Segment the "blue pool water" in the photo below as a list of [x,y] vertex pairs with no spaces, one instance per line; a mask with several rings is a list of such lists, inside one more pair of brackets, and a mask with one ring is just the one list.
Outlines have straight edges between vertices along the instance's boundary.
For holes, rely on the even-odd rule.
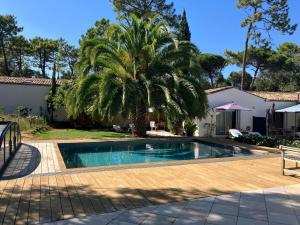
[[120,142],[90,143],[76,143],[58,144],[61,153],[64,161],[67,168],[91,167],[100,166],[120,165],[129,164],[134,164],[152,162],[160,162],[180,160],[186,160],[210,158],[231,157],[238,155],[250,154],[248,151],[236,152],[232,149],[228,147],[206,143],[202,143],[194,141],[162,141],[132,142],[127,142]]

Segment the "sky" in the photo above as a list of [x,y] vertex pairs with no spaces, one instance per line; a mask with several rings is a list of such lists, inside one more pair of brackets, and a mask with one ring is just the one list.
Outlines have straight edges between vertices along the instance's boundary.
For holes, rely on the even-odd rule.
[[[51,38],[58,38],[62,37],[72,44],[78,46],[78,41],[81,35],[85,33],[88,28],[92,27],[95,21],[102,18],[106,18],[115,23],[116,14],[113,10],[113,6],[110,0],[10,0],[0,0],[0,14],[12,14],[17,17],[18,25],[24,27],[22,34],[28,38],[32,38],[36,36]],[[192,36],[192,40],[199,48],[201,52],[207,52],[223,55],[226,49],[237,51],[242,50],[246,31],[239,26],[245,15],[243,11],[236,8],[236,0],[174,0],[175,9],[178,14],[186,10]],[[300,45],[300,24],[293,36],[286,35],[282,35],[276,32],[272,33],[274,48],[285,41],[294,42]],[[289,0],[290,12],[290,16],[293,23],[300,23],[300,0]],[[226,77],[230,71],[240,69],[230,66],[223,71]]]

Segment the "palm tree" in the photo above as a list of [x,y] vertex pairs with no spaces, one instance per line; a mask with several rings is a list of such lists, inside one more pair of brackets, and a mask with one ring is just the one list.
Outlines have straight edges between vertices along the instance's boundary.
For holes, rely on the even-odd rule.
[[[156,17],[150,19],[146,18],[138,19],[135,15],[131,15],[125,22],[119,25],[115,24],[110,27],[105,37],[82,42],[81,55],[81,66],[83,74],[78,82],[78,87],[74,88],[76,93],[71,94],[77,98],[72,103],[79,111],[88,111],[94,115],[98,115],[104,118],[112,119],[121,114],[125,118],[131,118],[135,126],[137,136],[145,136],[147,127],[146,118],[149,107],[159,108],[163,110],[167,117],[183,116],[192,118],[204,116],[205,109],[207,104],[206,97],[201,85],[201,80],[196,67],[191,63],[188,65],[182,63],[185,58],[195,56],[198,52],[197,48],[189,42],[179,42],[172,38],[166,26],[163,21],[159,21]],[[99,73],[89,74],[89,71],[97,71]],[[188,74],[181,72],[189,70]]]

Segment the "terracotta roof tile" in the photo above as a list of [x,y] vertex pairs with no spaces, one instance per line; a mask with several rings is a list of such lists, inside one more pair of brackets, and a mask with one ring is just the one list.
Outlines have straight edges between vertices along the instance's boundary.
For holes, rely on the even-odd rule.
[[[50,86],[51,84],[51,79],[41,78],[34,78],[20,77],[16,77],[0,76],[0,83],[5,84],[14,84],[31,85],[35,85]],[[57,84],[59,85],[61,84],[61,80],[57,80]]]
[[260,97],[270,101],[299,101],[300,93],[300,92],[276,92],[258,91],[254,91],[252,92],[248,92],[252,94]]
[[225,86],[227,87],[223,87],[210,89],[205,90],[206,94],[211,94],[219,92],[225,90],[233,88],[232,86]]

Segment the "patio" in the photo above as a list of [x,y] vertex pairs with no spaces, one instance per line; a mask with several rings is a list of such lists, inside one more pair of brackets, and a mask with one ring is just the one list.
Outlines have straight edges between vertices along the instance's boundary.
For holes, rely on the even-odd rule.
[[[300,113],[300,104],[274,111],[273,115],[271,112],[271,118],[268,120],[272,123],[269,125],[270,129],[270,134],[280,135],[281,134],[284,136],[293,136],[299,138],[300,136]],[[276,121],[278,125],[278,119],[280,120],[281,118],[282,128],[276,128]]]
[[270,225],[298,225],[300,217],[300,191],[299,193],[300,185],[292,185],[288,186],[251,191],[236,193],[214,197],[210,197],[188,201],[179,202],[158,206],[151,206],[135,209],[85,217],[50,223],[47,225],[82,224],[115,225],[123,224],[130,225],[146,224],[169,225],[234,225]]
[[[42,173],[33,173],[27,177],[0,181],[0,220],[5,224],[45,223],[64,219],[77,218],[64,222],[68,224],[77,221],[88,221],[92,218],[98,218],[102,223],[104,217],[114,218],[121,213],[125,213],[125,219],[127,210],[150,206],[149,210],[159,207],[151,220],[151,214],[147,223],[146,217],[143,217],[145,224],[154,224],[157,217],[160,222],[155,224],[162,224],[161,217],[155,215],[167,216],[169,215],[161,215],[162,209],[168,209],[168,206],[157,206],[163,204],[178,202],[182,203],[173,203],[183,209],[188,205],[188,201],[211,196],[219,196],[224,194],[278,187],[298,184],[299,178],[280,175],[280,164],[279,157],[255,158],[248,157],[243,160],[226,160],[212,161],[208,160],[197,164],[178,165],[105,171],[86,170],[68,171],[53,170],[53,166],[49,160],[52,156],[47,155],[52,143],[43,143],[31,144],[38,147],[41,155]],[[209,216],[203,212],[196,215],[205,222],[204,217],[213,224],[221,224],[212,221],[219,216]],[[173,223],[177,218],[171,215],[163,221]],[[229,209],[216,205],[223,215]],[[299,187],[295,185],[294,192],[300,191]],[[110,224],[123,224],[117,220]],[[97,216],[85,217],[99,213],[99,219]],[[177,222],[177,224],[190,224]],[[238,216],[234,215],[235,221]],[[242,202],[239,196],[238,201]],[[131,222],[126,224],[136,224]],[[110,213],[101,215],[103,213]]]

